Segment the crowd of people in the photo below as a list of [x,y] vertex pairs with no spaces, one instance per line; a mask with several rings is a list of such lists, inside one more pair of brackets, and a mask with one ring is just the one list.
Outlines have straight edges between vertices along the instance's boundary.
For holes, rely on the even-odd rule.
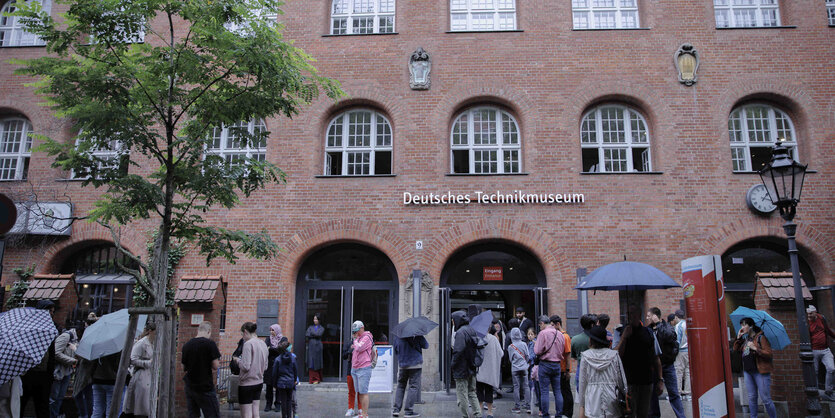
[[[612,333],[607,329],[611,318],[606,314],[587,314],[580,317],[581,333],[569,336],[559,315],[538,317],[536,323],[525,317],[524,308],[517,308],[516,314],[506,325],[494,320],[483,337],[468,323],[482,312],[475,304],[465,310],[453,312],[451,317],[453,330],[451,367],[460,413],[465,417],[476,417],[528,413],[550,418],[551,396],[553,392],[555,416],[573,417],[576,398],[580,417],[619,417],[627,415],[639,417],[660,417],[659,398],[666,388],[668,402],[677,418],[685,417],[681,393],[689,393],[688,371],[676,369],[688,369],[687,356],[686,322],[683,311],[676,311],[667,321],[663,320],[659,308],[652,308],[644,314],[636,304],[628,306],[627,323],[617,327]],[[502,363],[507,360],[514,399],[511,410],[496,412],[493,403],[494,396],[501,396]],[[572,390],[570,360],[575,359],[574,386]],[[509,329],[509,341],[504,337]]]

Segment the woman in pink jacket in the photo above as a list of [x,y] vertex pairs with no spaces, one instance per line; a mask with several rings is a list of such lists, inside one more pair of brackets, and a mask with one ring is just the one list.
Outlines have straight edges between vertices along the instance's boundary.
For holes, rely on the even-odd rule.
[[369,401],[368,389],[372,368],[372,362],[374,346],[373,342],[372,333],[365,330],[363,322],[359,321],[355,321],[352,326],[353,349],[351,367],[351,373],[354,383],[360,406],[360,418],[367,418]]

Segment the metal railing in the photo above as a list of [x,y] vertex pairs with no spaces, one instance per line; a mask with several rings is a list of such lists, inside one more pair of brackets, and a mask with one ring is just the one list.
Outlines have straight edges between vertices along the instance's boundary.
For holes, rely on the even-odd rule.
[[231,355],[222,355],[220,361],[220,366],[217,371],[217,380],[216,385],[218,394],[223,394],[220,396],[225,396],[229,388],[229,383],[228,378],[231,374],[230,370],[229,365],[231,361]]

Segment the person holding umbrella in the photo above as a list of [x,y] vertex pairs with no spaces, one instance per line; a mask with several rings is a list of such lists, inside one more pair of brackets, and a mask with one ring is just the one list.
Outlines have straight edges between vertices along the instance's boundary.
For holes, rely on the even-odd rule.
[[[53,379],[54,363],[54,357],[51,350],[47,350],[44,354],[42,359],[35,366],[30,368],[22,377],[22,395],[20,399],[20,407],[21,411],[25,410],[29,400],[33,400],[35,411],[36,418],[46,418],[50,416],[49,405],[49,400],[51,392],[51,383]],[[50,316],[50,323],[55,310],[55,304],[50,300],[46,299],[38,302],[36,306],[37,310],[47,311]],[[52,345],[53,339],[50,339],[47,346]],[[56,328],[53,321],[53,328]]]
[[[398,359],[399,364],[397,389],[393,404],[392,416],[399,416],[405,394],[406,398],[404,412],[404,417],[417,417],[421,416],[412,409],[418,397],[423,363],[422,350],[428,348],[428,343],[424,335],[439,325],[424,317],[416,317],[407,319],[396,326],[392,329],[394,351]],[[409,389],[408,394],[405,393],[407,382]]]
[[770,418],[777,418],[776,409],[770,395],[771,374],[773,370],[772,355],[772,348],[762,329],[756,325],[753,319],[749,317],[740,319],[740,329],[733,346],[735,351],[742,353],[743,367],[743,373],[748,395],[750,418],[757,418],[758,397],[763,404],[766,412]]

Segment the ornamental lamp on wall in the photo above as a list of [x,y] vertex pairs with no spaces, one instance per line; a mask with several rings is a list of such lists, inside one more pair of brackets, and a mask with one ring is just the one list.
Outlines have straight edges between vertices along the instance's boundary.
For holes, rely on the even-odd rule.
[[431,83],[430,79],[431,65],[429,54],[421,47],[420,47],[412,53],[409,60],[410,82],[410,87],[414,90],[428,90]]
[[687,43],[681,45],[674,55],[674,60],[676,68],[678,72],[678,78],[679,82],[687,86],[691,86],[697,82],[697,73],[700,62],[698,53],[692,45]]

